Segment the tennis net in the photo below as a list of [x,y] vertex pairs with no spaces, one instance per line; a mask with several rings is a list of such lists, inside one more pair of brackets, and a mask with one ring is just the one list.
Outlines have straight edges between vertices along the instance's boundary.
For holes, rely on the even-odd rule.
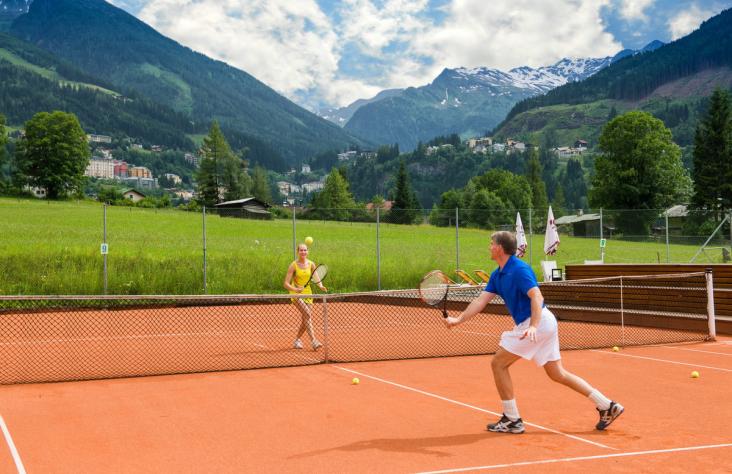
[[[312,319],[315,338],[324,345],[313,351],[307,330],[301,337],[304,349],[293,348],[303,319],[288,295],[170,296],[32,296],[20,297],[0,296],[0,384],[31,383],[262,368],[340,362],[488,354],[497,351],[500,333],[514,324],[498,298],[479,315],[450,331],[444,327],[441,312],[420,302],[417,289],[346,294],[295,296],[314,299]],[[620,277],[547,283],[541,286],[547,305],[559,318],[560,343],[563,350],[703,340],[714,336],[714,310],[710,273],[644,277]],[[454,316],[481,292],[480,287],[456,286],[450,289],[447,308]]]

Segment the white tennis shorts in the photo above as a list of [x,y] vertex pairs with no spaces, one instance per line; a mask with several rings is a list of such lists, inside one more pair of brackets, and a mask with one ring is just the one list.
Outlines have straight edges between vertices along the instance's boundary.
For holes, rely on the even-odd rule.
[[528,360],[533,360],[540,367],[551,361],[561,360],[559,346],[557,321],[554,315],[548,308],[544,307],[541,315],[541,319],[537,328],[536,337],[536,341],[531,341],[528,336],[524,339],[520,339],[528,329],[530,325],[530,317],[515,327],[510,331],[503,331],[500,342],[500,346],[509,352]]

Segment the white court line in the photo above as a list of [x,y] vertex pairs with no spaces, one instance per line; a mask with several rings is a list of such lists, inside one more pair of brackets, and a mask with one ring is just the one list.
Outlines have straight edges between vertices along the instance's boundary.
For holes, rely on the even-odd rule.
[[655,346],[658,347],[667,347],[673,349],[688,351],[701,353],[712,354],[727,356],[732,356],[732,353],[725,353],[721,352],[707,351],[695,349],[691,349],[673,346]]
[[26,474],[26,472],[21,459],[13,441],[9,431],[5,422],[2,416],[0,414],[0,428],[1,428],[13,459],[17,468],[18,474]]
[[681,365],[689,366],[699,368],[703,368],[722,371],[727,372],[732,372],[732,369],[721,368],[689,363],[675,361],[648,357],[614,352],[610,352],[598,350],[591,350],[590,352],[600,353],[608,355],[616,356],[620,356],[643,359],[674,364]]
[[601,459],[657,454],[719,448],[727,448],[732,447],[732,443],[698,446],[654,450],[633,452],[588,456],[565,458],[549,459],[534,461],[528,461],[504,464],[480,466],[461,468],[422,472],[418,474],[439,474],[470,471],[477,470],[487,470],[530,465],[545,464]]
[[[411,391],[434,398],[482,412],[501,417],[500,413],[495,412],[471,405],[418,389],[383,379],[350,369],[332,364],[332,367],[364,377]],[[607,449],[618,449],[609,446],[549,428],[524,421],[524,424],[543,430],[571,438],[583,442]]]

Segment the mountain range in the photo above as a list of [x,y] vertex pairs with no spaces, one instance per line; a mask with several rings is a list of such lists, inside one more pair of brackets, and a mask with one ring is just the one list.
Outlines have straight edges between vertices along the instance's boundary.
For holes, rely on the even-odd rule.
[[320,115],[342,126],[347,130],[374,143],[399,144],[401,150],[413,150],[419,142],[425,142],[435,137],[455,133],[465,136],[478,135],[490,130],[503,120],[514,105],[523,99],[543,94],[561,85],[586,79],[619,59],[644,51],[650,51],[662,45],[660,41],[654,41],[640,51],[624,50],[614,57],[596,58],[565,58],[549,66],[534,68],[526,66],[515,68],[506,72],[489,67],[444,69],[441,74],[426,86],[387,90],[368,100],[359,100],[342,109],[329,110]]
[[[42,49],[97,81],[108,85],[124,96],[139,96],[175,113],[186,116],[191,123],[188,135],[193,139],[206,133],[212,120],[218,120],[227,137],[235,148],[249,148],[251,159],[257,162],[294,164],[315,154],[328,150],[342,150],[352,146],[363,146],[365,142],[288,100],[249,74],[189,49],[162,35],[138,19],[102,0],[34,0],[25,13],[12,20],[7,31],[16,38]],[[25,1],[1,0],[0,9],[7,8],[22,14]],[[81,123],[102,133],[114,134],[116,130],[105,130],[95,124]]]

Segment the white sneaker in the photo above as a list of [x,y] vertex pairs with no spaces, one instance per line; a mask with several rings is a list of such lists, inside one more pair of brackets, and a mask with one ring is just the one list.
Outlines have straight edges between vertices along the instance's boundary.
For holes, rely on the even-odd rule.
[[301,349],[303,348],[303,344],[301,340],[300,339],[296,339],[294,342],[293,347],[296,349]]
[[317,350],[318,348],[322,347],[322,343],[321,343],[317,340],[313,340],[312,342],[312,346],[313,350]]

